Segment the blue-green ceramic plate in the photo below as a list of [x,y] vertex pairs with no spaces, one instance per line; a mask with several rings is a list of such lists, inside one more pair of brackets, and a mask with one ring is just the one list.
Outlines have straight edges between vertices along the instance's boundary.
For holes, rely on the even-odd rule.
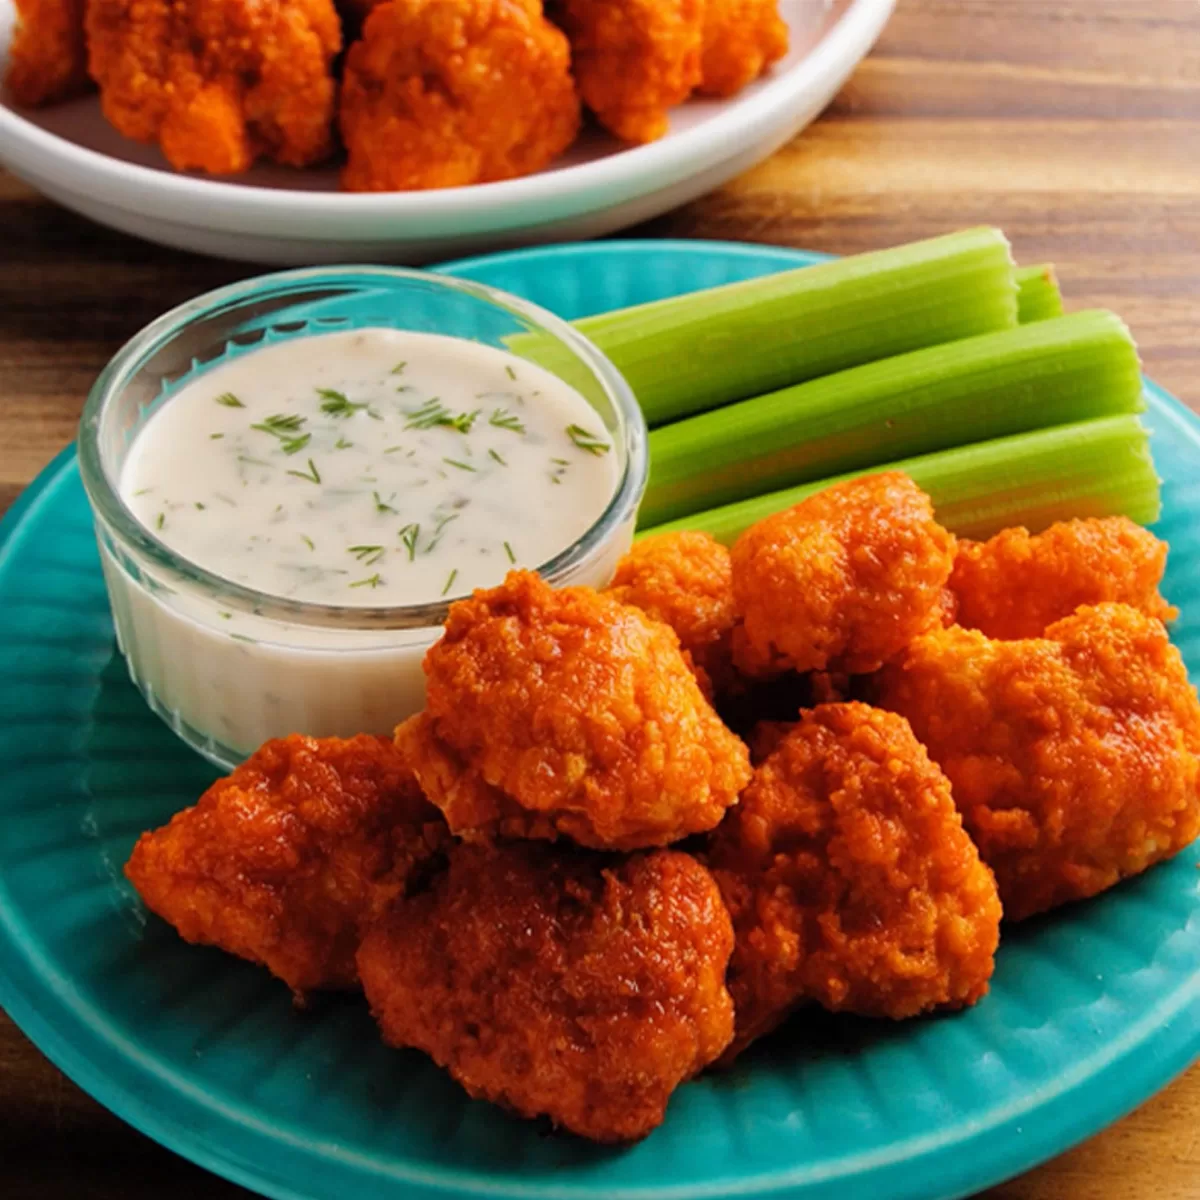
[[[929,1200],[960,1196],[1029,1167],[1094,1132],[1149,1096],[1200,1054],[1200,881],[1195,850],[1093,902],[1013,930],[1003,942],[991,996],[962,1016],[892,1026],[826,1019],[803,1022],[754,1048],[732,1073],[710,1076],[679,1090],[663,1128],[632,1149],[603,1149],[539,1131],[465,1095],[425,1058],[383,1048],[361,1000],[343,997],[298,1015],[285,988],[263,972],[217,953],[185,946],[167,926],[147,916],[121,873],[136,835],[192,801],[213,775],[143,705],[117,656],[75,457],[68,451],[52,463],[4,521],[0,538],[0,681],[0,1004],[65,1073],[126,1120],[190,1159],[273,1197],[663,1200],[714,1196]],[[645,242],[557,248],[475,260],[452,268],[573,317],[812,261],[793,252],[702,243]],[[1185,613],[1174,631],[1195,679],[1200,671],[1200,422],[1153,387],[1149,417],[1166,492],[1161,532],[1173,545],[1166,591]]]

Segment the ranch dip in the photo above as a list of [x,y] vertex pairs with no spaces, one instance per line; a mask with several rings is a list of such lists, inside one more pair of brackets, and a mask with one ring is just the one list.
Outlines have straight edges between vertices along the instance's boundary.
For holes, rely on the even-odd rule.
[[[229,769],[268,739],[299,732],[321,737],[386,732],[424,706],[423,657],[441,627],[391,628],[378,610],[445,601],[500,582],[512,567],[542,567],[598,523],[618,490],[624,457],[595,410],[569,385],[538,365],[486,345],[444,336],[379,328],[301,337],[229,356],[170,393],[135,436],[118,477],[120,494],[137,519],[180,558],[265,597],[257,606],[195,582],[185,571],[135,557],[102,535],[101,554],[120,648],[147,701],[191,746]],[[558,582],[603,587],[633,539],[632,506]],[[307,622],[271,605],[274,599],[327,606],[320,620]]]
[[579,393],[547,370],[487,345],[431,334],[370,329],[298,339],[233,358],[186,385],[151,418],[132,446],[121,476],[121,492],[134,514],[177,554],[225,579],[273,596],[325,605],[380,608],[430,603],[499,583],[513,566],[539,566],[573,544],[602,514],[617,487],[617,459],[600,418]]

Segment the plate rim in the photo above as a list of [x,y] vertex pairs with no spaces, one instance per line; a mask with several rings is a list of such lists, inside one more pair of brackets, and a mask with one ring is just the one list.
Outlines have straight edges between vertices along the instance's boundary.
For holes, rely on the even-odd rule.
[[202,215],[212,227],[228,233],[246,229],[242,224],[284,213],[294,217],[417,218],[434,214],[445,219],[485,210],[497,221],[546,200],[596,195],[622,199],[664,187],[736,155],[746,141],[770,128],[803,97],[846,75],[867,54],[893,13],[897,0],[850,0],[850,6],[809,54],[753,94],[730,102],[727,108],[703,124],[649,145],[630,147],[594,161],[513,180],[422,192],[352,193],[264,187],[161,170],[112,157],[47,131],[0,102],[0,157],[18,173],[28,170],[74,192],[83,184],[98,198],[142,214],[155,215],[166,202],[173,217]]
[[[1200,1057],[1200,977],[1197,973],[1136,1020],[1132,1031],[1080,1065],[1094,1098],[1085,1110],[1073,1103],[1074,1083],[1057,1082],[1048,1098],[1036,1093],[1016,1109],[996,1114],[955,1136],[919,1135],[874,1152],[865,1164],[857,1154],[834,1161],[845,1167],[815,1181],[804,1164],[712,1189],[651,1185],[614,1188],[588,1181],[576,1185],[501,1183],[400,1164],[397,1170],[379,1171],[377,1162],[353,1164],[358,1155],[337,1155],[360,1180],[405,1187],[413,1198],[460,1196],[586,1200],[596,1197],[648,1200],[702,1196],[784,1196],[793,1188],[824,1195],[825,1187],[872,1184],[894,1198],[949,1200],[1014,1176],[1066,1150],[1144,1102]],[[223,1138],[218,1146],[140,1097],[136,1089],[107,1075],[86,1049],[98,1029],[73,1003],[71,980],[47,964],[40,953],[14,936],[9,919],[16,911],[0,878],[0,943],[7,946],[16,969],[0,974],[0,1006],[43,1054],[114,1114],[170,1150],[227,1179],[280,1200],[309,1200],[315,1194],[246,1164],[254,1157],[234,1153]],[[589,257],[648,250],[693,256],[700,250],[736,256],[776,258],[782,267],[831,258],[798,249],[746,243],[624,239],[601,243],[568,244],[453,260],[436,269],[456,273],[535,258]],[[0,520],[0,563],[36,509],[75,470],[75,445],[68,445],[52,459]],[[1200,418],[1164,389],[1148,380],[1145,387],[1158,414],[1193,441],[1200,441]],[[155,1070],[109,1039],[103,1058],[111,1053],[181,1096],[176,1073]],[[219,1122],[233,1122],[237,1136],[279,1147],[281,1135],[253,1129],[209,1101],[209,1110]],[[1010,1125],[1036,1113],[1042,1119],[1015,1144],[1003,1140]],[[54,1011],[68,1018],[67,1033],[42,1014],[48,978],[53,984]],[[899,1151],[915,1142],[931,1142],[929,1147],[905,1158]],[[941,1190],[931,1192],[926,1176],[938,1170]]]

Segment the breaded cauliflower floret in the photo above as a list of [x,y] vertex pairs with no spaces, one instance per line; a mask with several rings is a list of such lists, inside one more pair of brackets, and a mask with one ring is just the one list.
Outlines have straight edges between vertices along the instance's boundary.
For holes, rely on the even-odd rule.
[[9,50],[5,84],[17,104],[33,107],[61,101],[85,90],[88,85],[86,46],[84,32],[84,0],[15,0],[16,21]]
[[739,622],[734,635],[735,664],[748,677],[768,677],[788,670],[870,673],[903,650],[912,638],[942,623],[946,584],[953,566],[955,541],[935,520],[931,501],[910,478],[898,471],[848,481],[825,489],[792,508],[769,517],[748,529],[732,548],[734,594]]
[[735,618],[731,563],[729,550],[706,533],[690,531],[657,535],[640,540],[618,565],[609,593],[622,603],[637,607],[652,618],[670,626],[678,636],[682,647],[719,691],[732,676],[731,637]]
[[1064,521],[1035,536],[1020,527],[1005,530],[984,543],[960,541],[950,586],[957,603],[957,623],[997,639],[1038,638],[1049,625],[1072,614],[1080,606],[1109,602],[1127,603],[1160,620],[1171,620],[1177,614],[1159,593],[1168,553],[1167,544],[1125,517]]
[[424,800],[406,763],[388,739],[362,735],[350,739],[293,737],[268,742],[229,776],[214,783],[195,806],[178,813],[168,825],[140,837],[125,871],[149,907],[175,927],[187,942],[213,945],[266,967],[301,996],[312,989],[355,987],[360,923],[403,893],[413,877],[438,855],[450,838],[438,811]]
[[705,0],[551,0],[549,13],[565,30],[571,42],[573,67],[583,101],[606,129],[629,143],[649,143],[666,135],[670,109],[686,100],[700,82]]
[[993,970],[1001,913],[995,882],[964,830],[945,775],[933,764],[903,718],[857,703],[824,705],[803,714],[800,724],[784,735],[711,841],[710,863],[733,919],[736,943],[728,980],[737,1016],[732,1055],[775,1027],[801,1002],[814,1001],[833,1011],[896,1019],[973,1004],[985,994]]
[[315,163],[331,154],[335,87],[330,67],[341,46],[341,28],[332,0],[87,0],[87,28],[90,72],[100,87],[104,114],[120,133],[142,142],[157,142],[174,168],[229,175],[248,169],[258,157],[297,167]]
[[616,861],[583,852],[526,843],[501,847],[456,845],[447,871],[428,891],[400,902],[386,920],[367,934],[358,957],[365,992],[387,1042],[424,1050],[472,1095],[502,1104],[525,1117],[548,1115],[555,1124],[598,1142],[640,1139],[662,1122],[671,1092],[722,1053],[733,1033],[733,1011],[724,976],[733,940],[728,917],[712,877],[690,856],[667,850]]
[[384,191],[456,187],[528,175],[545,167],[571,144],[579,128],[580,108],[570,70],[570,51],[564,34],[544,18],[539,0],[388,0],[370,10],[361,37],[347,54],[339,122],[349,156],[342,184],[352,191]]
[[875,681],[881,704],[904,715],[949,778],[967,829],[996,874],[1007,917],[1017,920],[1098,893],[1172,855],[1200,836],[1200,703],[1162,623],[1122,604],[1088,607],[1049,627],[1041,639],[996,641],[978,632],[953,627],[920,638]]
[[755,80],[787,53],[789,42],[788,27],[780,15],[778,0],[705,0],[702,77],[698,90],[703,94],[720,97],[732,96]]
[[587,587],[555,591],[532,572],[512,572],[501,586],[452,605],[443,638],[426,653],[427,712],[400,726],[396,738],[429,798],[443,810],[453,832],[470,837],[566,837],[595,848],[630,849],[664,844],[714,827],[750,777],[747,751],[706,702],[670,628]]

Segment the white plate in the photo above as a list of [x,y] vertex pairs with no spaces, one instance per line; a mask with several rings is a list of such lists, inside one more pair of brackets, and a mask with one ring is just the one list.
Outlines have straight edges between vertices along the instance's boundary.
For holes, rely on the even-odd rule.
[[[18,112],[0,97],[0,163],[59,203],[101,223],[167,245],[225,257],[281,264],[311,264],[346,261],[418,261],[528,243],[595,237],[654,216],[703,194],[770,155],[820,113],[872,46],[891,13],[896,0],[782,0],[782,10],[792,29],[792,50],[769,76],[729,101],[692,101],[675,112],[670,134],[659,143],[627,150],[598,133],[586,135],[566,157],[541,174],[513,181],[433,192],[339,194],[335,168],[298,172],[264,165],[230,183],[172,172],[156,149],[125,141],[103,121],[95,95],[45,110]],[[0,64],[5,59],[14,16],[13,0],[0,0]]]

